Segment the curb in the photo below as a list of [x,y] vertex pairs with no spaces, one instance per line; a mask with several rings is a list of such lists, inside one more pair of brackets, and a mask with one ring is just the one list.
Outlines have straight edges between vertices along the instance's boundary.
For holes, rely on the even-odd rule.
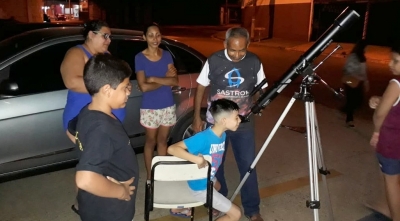
[[224,41],[226,40],[218,37],[214,34],[215,35],[211,35],[211,38],[218,40]]
[[[368,58],[366,55],[367,61],[375,63],[386,64],[387,64],[391,61],[389,59],[385,60],[377,59]],[[347,53],[344,55],[340,53],[335,53],[330,56],[332,57],[339,58],[343,58],[343,59],[347,58],[348,54]],[[285,50],[292,51],[302,52],[304,53],[306,51],[300,50],[298,50],[291,47],[286,47]],[[320,54],[322,55],[327,55],[331,52],[325,52],[325,51]]]

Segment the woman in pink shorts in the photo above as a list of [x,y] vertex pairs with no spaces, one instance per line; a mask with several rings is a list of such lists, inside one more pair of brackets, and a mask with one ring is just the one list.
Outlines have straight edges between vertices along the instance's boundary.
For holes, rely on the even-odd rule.
[[171,54],[167,51],[160,49],[161,37],[160,29],[157,25],[153,24],[146,27],[144,30],[143,38],[147,41],[148,47],[143,51],[139,53],[135,56],[135,70],[139,87],[143,93],[140,114],[140,122],[146,129],[146,140],[144,150],[144,156],[147,173],[147,180],[151,179],[151,161],[153,157],[155,147],[157,144],[157,151],[158,155],[167,155],[167,141],[170,129],[176,122],[175,105],[171,89],[171,86],[178,86],[178,79]]

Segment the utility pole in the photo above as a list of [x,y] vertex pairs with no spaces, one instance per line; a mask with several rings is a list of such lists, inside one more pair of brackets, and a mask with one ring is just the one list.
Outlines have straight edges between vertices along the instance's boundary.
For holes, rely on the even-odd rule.
[[69,12],[70,16],[69,16],[71,20],[71,0],[69,0]]
[[225,0],[225,12],[224,10],[225,18],[225,22],[224,22],[226,25],[229,24],[229,15],[228,4],[228,0]]
[[251,25],[250,32],[250,36],[251,40],[254,40],[254,35],[255,23],[256,17],[255,19],[256,10],[256,6],[257,0],[252,0],[253,6]]
[[308,38],[309,43],[311,40],[313,28],[314,11],[314,0],[311,0],[310,14],[309,23]]
[[362,39],[365,40],[366,38],[367,30],[369,15],[370,8],[371,2],[372,1],[368,0],[366,8],[365,17],[364,21],[363,32]]

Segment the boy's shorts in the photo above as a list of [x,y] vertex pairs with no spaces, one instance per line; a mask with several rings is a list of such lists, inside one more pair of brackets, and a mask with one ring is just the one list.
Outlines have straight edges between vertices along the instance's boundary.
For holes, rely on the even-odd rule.
[[[214,188],[213,189],[213,198],[212,207],[217,210],[223,213],[227,213],[231,208],[232,206],[232,202],[220,193]],[[201,202],[206,203],[207,190],[199,191],[194,191],[189,188],[191,191],[195,199]]]
[[391,175],[396,175],[400,174],[400,159],[393,159],[387,158],[378,153],[376,153],[381,169],[381,170],[384,174]]
[[173,126],[176,122],[176,112],[175,114],[176,109],[175,105],[169,107],[161,109],[140,109],[140,122],[143,126],[147,128],[154,129],[158,128],[160,126],[168,126],[166,127]]

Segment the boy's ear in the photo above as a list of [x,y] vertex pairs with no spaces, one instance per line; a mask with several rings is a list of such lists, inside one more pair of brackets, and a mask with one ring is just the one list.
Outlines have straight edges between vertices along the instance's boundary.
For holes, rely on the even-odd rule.
[[224,125],[226,125],[227,118],[225,117],[221,117],[219,121]]
[[111,87],[109,84],[107,84],[102,87],[101,88],[99,92],[104,96],[109,97],[107,98],[111,97],[112,88]]

